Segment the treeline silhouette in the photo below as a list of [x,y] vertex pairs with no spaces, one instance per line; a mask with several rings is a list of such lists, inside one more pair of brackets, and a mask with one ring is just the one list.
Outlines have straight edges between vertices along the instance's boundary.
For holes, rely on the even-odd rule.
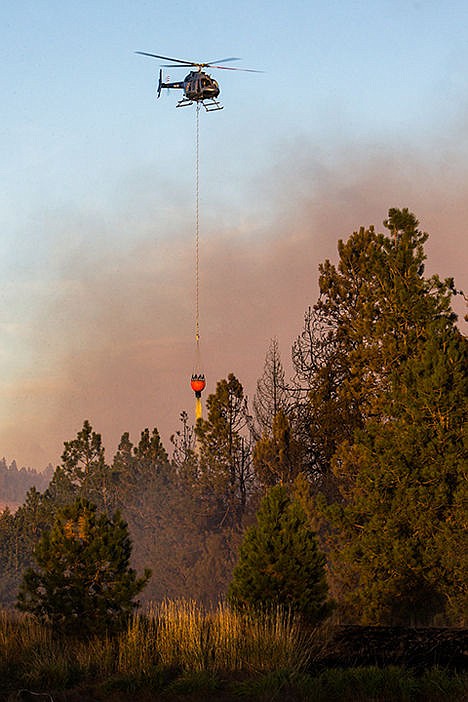
[[45,470],[39,473],[35,468],[24,467],[18,468],[15,459],[8,465],[4,457],[0,461],[0,504],[11,503],[22,503],[24,500],[29,489],[33,487],[40,491],[44,491],[47,487],[53,474],[53,468],[50,463]]

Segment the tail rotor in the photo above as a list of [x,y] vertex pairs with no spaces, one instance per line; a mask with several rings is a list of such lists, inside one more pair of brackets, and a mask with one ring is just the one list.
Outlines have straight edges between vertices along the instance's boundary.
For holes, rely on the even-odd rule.
[[160,69],[159,75],[159,79],[157,93],[157,97],[159,98],[161,93],[162,85],[162,69]]

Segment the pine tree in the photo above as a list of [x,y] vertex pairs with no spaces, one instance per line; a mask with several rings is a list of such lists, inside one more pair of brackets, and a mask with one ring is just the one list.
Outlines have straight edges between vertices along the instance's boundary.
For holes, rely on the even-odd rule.
[[443,341],[434,333],[420,349],[420,355],[404,364],[395,375],[391,406],[392,416],[382,421],[372,420],[357,434],[353,443],[341,446],[335,458],[334,469],[341,482],[342,505],[334,505],[331,522],[335,531],[331,553],[336,573],[342,575],[344,600],[365,622],[432,623],[434,615],[447,613],[441,621],[463,625],[467,606],[466,569],[468,565],[466,545],[466,508],[468,493],[464,469],[466,457],[463,440],[463,426],[466,421],[466,398],[468,389],[466,377],[466,345],[457,331],[453,330],[452,339],[446,334]]
[[[333,491],[323,486],[316,505],[323,518],[321,529],[333,578],[334,594],[342,598],[347,614],[366,623],[430,621],[438,614],[457,618],[465,592],[462,579],[461,506],[466,490],[463,474],[463,425],[466,419],[466,341],[457,330],[450,302],[454,290],[453,281],[424,277],[424,244],[428,236],[418,230],[417,218],[406,210],[391,210],[385,224],[392,235],[376,234],[372,228],[353,234],[346,243],[339,242],[340,261],[336,268],[327,261],[321,268],[320,299],[315,308],[317,315],[327,323],[327,339],[338,362],[340,381],[334,384],[330,400],[341,417],[340,408],[350,408],[341,433],[334,421],[334,443],[328,455],[327,469],[333,480]],[[314,384],[321,386],[321,367],[310,374]],[[317,401],[317,395],[311,391],[308,399],[313,406]],[[320,430],[323,436],[328,426],[325,420]],[[328,419],[314,410],[313,415]]]
[[113,498],[110,472],[105,460],[105,452],[102,442],[101,435],[94,431],[89,421],[85,419],[82,429],[73,440],[64,442],[64,450],[61,458],[62,464],[53,479],[51,487],[52,491],[58,481],[62,486],[62,490],[67,490],[66,485],[67,479],[76,495],[90,500],[95,504],[108,510],[112,508]]
[[253,463],[256,475],[263,486],[272,486],[278,482],[285,483],[292,483],[301,471],[303,454],[301,445],[294,435],[290,420],[283,411],[279,410],[274,418],[272,426],[271,433],[265,433],[255,446],[253,454]]
[[57,507],[48,500],[33,486],[27,493],[25,501],[13,515],[7,510],[0,517],[0,604],[9,607],[14,605],[16,595],[23,572],[33,564],[33,550],[43,532],[50,528]]
[[193,486],[198,478],[198,465],[196,451],[196,439],[193,425],[189,425],[188,415],[184,410],[180,415],[180,420],[182,425],[181,429],[178,430],[169,438],[173,446],[172,461],[172,466],[179,481],[186,484]]
[[127,519],[131,519],[133,524],[135,518],[141,521],[142,504],[145,500],[145,493],[156,484],[160,488],[169,478],[169,461],[167,453],[163,445],[157,428],[153,429],[152,434],[147,427],[141,434],[139,444],[135,447],[130,440],[128,432],[123,434],[112,464],[111,474],[118,508],[124,510]]
[[355,430],[361,428],[369,417],[380,415],[390,388],[392,371],[408,357],[425,333],[427,321],[442,316],[452,323],[454,318],[450,310],[450,298],[454,291],[453,280],[440,281],[438,277],[424,278],[424,246],[428,235],[418,229],[418,220],[407,210],[391,209],[385,224],[392,236],[376,233],[373,227],[362,228],[345,242],[338,241],[339,261],[337,267],[327,261],[319,266],[320,298],[306,316],[304,330],[293,348],[297,392],[302,390],[297,415],[302,440],[308,452],[310,475],[320,480],[330,478],[330,464],[336,449],[343,440],[351,441]]
[[195,430],[198,443],[200,483],[206,494],[211,493],[218,501],[223,521],[228,518],[235,523],[240,523],[246,508],[248,495],[253,479],[253,472],[251,462],[251,443],[249,433],[249,417],[246,400],[241,382],[231,373],[227,378],[218,382],[215,393],[208,396],[207,403],[207,419],[198,420]]
[[147,474],[152,477],[158,473],[162,473],[168,469],[168,455],[162,443],[158,429],[155,427],[150,434],[148,427],[142,432],[138,445],[134,448],[135,462],[135,469],[139,477]]
[[125,432],[121,438],[112,462],[112,482],[116,484],[119,504],[125,501],[128,491],[129,483],[134,484],[134,477],[136,473],[134,450],[134,446],[130,439],[129,433]]
[[271,433],[275,416],[281,411],[287,415],[288,405],[288,398],[285,381],[285,374],[279,351],[278,342],[276,338],[272,338],[268,351],[266,355],[263,373],[257,383],[255,396],[254,397],[253,408],[257,431],[259,436]]
[[146,571],[140,579],[130,566],[131,544],[126,524],[117,512],[112,518],[98,513],[96,507],[86,500],[78,500],[73,504],[58,510],[52,529],[44,533],[36,546],[34,555],[37,567],[28,569],[24,574],[18,597],[18,609],[29,612],[58,630],[80,636],[121,630],[137,605],[133,599],[143,589],[150,576],[150,571]]
[[285,485],[275,485],[263,498],[257,514],[256,524],[248,529],[241,544],[238,560],[228,594],[228,599],[234,606],[256,610],[278,605],[287,608],[300,615],[309,623],[317,623],[330,612],[330,603],[326,601],[328,591],[325,574],[325,558],[319,550],[315,533],[311,530],[308,519],[299,500],[289,494]]
[[9,606],[14,603],[14,594],[18,581],[23,542],[22,536],[19,532],[15,516],[7,506],[0,514],[0,602],[2,607]]
[[303,331],[293,346],[292,355],[296,374],[293,383],[293,400],[291,416],[293,420],[295,433],[301,444],[303,455],[303,471],[316,486],[330,495],[335,494],[334,479],[331,470],[331,462],[338,445],[345,440],[351,440],[355,429],[363,424],[359,398],[343,392],[343,384],[350,377],[349,350],[345,339],[336,334],[332,320],[328,319],[326,312],[318,304],[306,311]]

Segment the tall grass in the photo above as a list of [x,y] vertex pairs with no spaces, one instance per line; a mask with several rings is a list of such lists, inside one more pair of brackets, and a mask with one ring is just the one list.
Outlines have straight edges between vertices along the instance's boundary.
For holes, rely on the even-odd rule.
[[119,665],[122,672],[138,667],[142,672],[154,664],[190,671],[269,671],[279,667],[301,670],[308,664],[313,647],[314,634],[306,633],[292,614],[278,608],[256,616],[236,612],[223,604],[212,610],[203,609],[196,601],[166,601],[158,605],[154,605],[144,614],[136,615],[130,624],[126,634],[121,636],[119,650]]
[[289,698],[303,700],[352,702],[370,700],[397,700],[402,702],[436,700],[453,701],[467,698],[466,677],[435,669],[420,675],[397,668],[332,669],[310,674],[310,663],[320,656],[321,647],[326,645],[330,633],[327,626],[307,631],[291,613],[277,608],[255,616],[235,612],[222,603],[213,609],[205,609],[194,601],[165,601],[134,616],[123,633],[112,638],[104,635],[85,641],[60,637],[28,616],[0,611],[0,698],[15,700],[21,688],[37,691],[76,689],[83,685],[101,689],[99,699],[112,698],[114,691],[133,694],[162,691],[174,694],[199,694],[201,699],[215,699],[220,685],[228,685],[238,696],[254,700]]
[[52,632],[37,622],[32,617],[17,614],[13,612],[0,611],[0,679],[13,668],[20,666],[25,659],[29,659],[34,656],[36,651],[47,651],[53,644]]
[[172,669],[187,672],[208,672],[267,671],[284,668],[300,671],[307,665],[313,650],[313,634],[305,633],[291,614],[280,609],[272,610],[256,617],[235,612],[223,604],[212,610],[205,609],[195,602],[183,601],[166,601],[134,616],[125,631],[115,638],[104,636],[84,641],[56,637],[51,630],[25,615],[0,612],[0,679],[42,686],[48,677],[52,687],[66,687],[72,680],[103,679],[116,675],[148,676],[157,668]]

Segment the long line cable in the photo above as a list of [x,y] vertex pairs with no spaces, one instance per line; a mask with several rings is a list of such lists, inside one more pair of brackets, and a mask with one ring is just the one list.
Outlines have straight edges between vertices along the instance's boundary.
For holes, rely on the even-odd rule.
[[198,351],[200,337],[199,320],[199,119],[200,103],[197,101],[196,110],[196,240],[195,244],[196,252],[196,306],[195,329],[195,337]]
[[[197,373],[200,374],[200,352],[199,343],[200,339],[199,318],[199,119],[200,103],[197,101],[196,110],[196,219],[195,234],[196,272],[195,289],[196,304],[195,327],[196,351],[196,359]],[[201,394],[196,392],[195,409],[195,417],[196,421],[202,418],[202,407]],[[198,375],[201,380],[203,376]]]

